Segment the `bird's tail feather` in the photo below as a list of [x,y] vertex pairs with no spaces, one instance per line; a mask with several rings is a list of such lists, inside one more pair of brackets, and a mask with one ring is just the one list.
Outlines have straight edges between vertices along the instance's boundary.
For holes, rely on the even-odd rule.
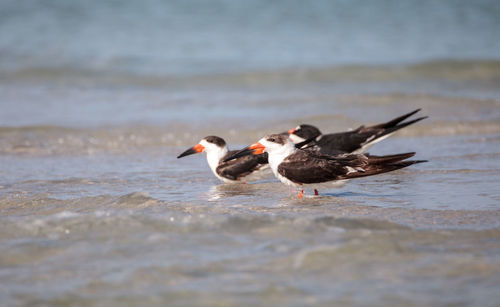
[[386,129],[397,126],[400,122],[404,121],[404,120],[420,111],[421,110],[420,108],[408,113],[403,115],[399,117],[393,119],[387,122],[376,125],[371,127],[372,128],[384,128]]
[[382,164],[393,163],[401,161],[409,158],[414,156],[417,153],[413,152],[409,152],[407,153],[396,154],[392,155],[378,156],[367,154],[366,155],[368,159],[370,164]]
[[417,160],[401,161],[411,157],[416,153],[410,152],[412,153],[406,153],[393,155],[383,156],[372,156],[368,155],[368,164],[363,166],[362,170],[358,167],[356,172],[352,172],[348,173],[344,179],[356,178],[361,177],[369,176],[393,171],[407,167],[411,165],[420,163],[429,162],[426,160]]

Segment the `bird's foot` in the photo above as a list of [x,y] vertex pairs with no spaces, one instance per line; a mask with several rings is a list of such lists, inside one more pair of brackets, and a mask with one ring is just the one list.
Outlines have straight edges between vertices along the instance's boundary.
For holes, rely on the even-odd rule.
[[304,195],[304,191],[302,190],[301,189],[297,197],[297,198],[301,199],[303,196]]
[[314,195],[317,196],[319,195],[319,193],[317,189],[314,189]]

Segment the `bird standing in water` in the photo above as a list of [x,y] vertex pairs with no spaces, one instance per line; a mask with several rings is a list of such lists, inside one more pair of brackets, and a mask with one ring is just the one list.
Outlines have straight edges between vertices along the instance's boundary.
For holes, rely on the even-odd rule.
[[[225,161],[229,161],[250,155],[258,155],[267,152],[269,164],[275,176],[283,183],[289,186],[295,187],[300,191],[297,197],[301,198],[304,194],[303,187],[309,185],[316,187],[320,184],[332,184],[337,185],[348,179],[370,176],[388,172],[403,168],[418,163],[427,161],[419,160],[402,161],[414,156],[414,152],[383,156],[374,156],[359,154],[326,155],[316,151],[296,149],[295,145],[286,135],[280,134],[274,134],[265,137],[253,144],[228,157]],[[315,194],[318,194],[315,188]]]
[[194,146],[188,149],[178,156],[177,158],[181,158],[192,154],[205,152],[207,155],[207,161],[212,172],[217,178],[226,183],[234,183],[245,182],[241,181],[251,175],[255,177],[259,176],[259,172],[266,168],[268,163],[267,154],[255,156],[245,156],[226,162],[222,161],[235,154],[238,151],[229,151],[225,141],[221,138],[217,136],[207,136]]

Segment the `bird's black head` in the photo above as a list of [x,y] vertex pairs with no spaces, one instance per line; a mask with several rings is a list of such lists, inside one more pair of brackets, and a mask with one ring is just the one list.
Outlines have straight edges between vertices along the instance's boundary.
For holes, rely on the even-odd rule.
[[209,143],[211,143],[217,145],[219,147],[224,147],[226,144],[226,142],[221,138],[217,136],[208,136],[203,139]]
[[306,124],[302,124],[296,127],[296,128],[289,131],[289,134],[293,134],[305,140],[309,139],[313,139],[316,138],[321,135],[321,134],[320,130],[316,127],[311,125]]
[[204,138],[199,143],[180,154],[177,158],[181,158],[190,155],[198,153],[216,150],[221,150],[225,147],[226,143],[225,142],[222,138],[215,136],[208,136]]

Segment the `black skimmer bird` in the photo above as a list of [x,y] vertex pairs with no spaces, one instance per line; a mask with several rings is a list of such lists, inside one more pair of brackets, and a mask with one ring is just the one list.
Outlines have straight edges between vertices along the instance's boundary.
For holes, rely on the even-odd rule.
[[245,156],[226,162],[222,161],[235,154],[238,151],[229,151],[225,141],[221,138],[217,136],[207,136],[201,140],[198,144],[188,149],[179,155],[177,158],[181,158],[196,153],[206,152],[207,156],[207,161],[211,170],[217,178],[226,183],[234,183],[241,182],[243,178],[255,173],[260,170],[267,168],[267,154],[255,156]]
[[363,153],[367,151],[369,147],[382,140],[388,137],[400,129],[427,118],[427,116],[421,117],[406,122],[402,122],[422,109],[418,109],[407,114],[403,115],[385,123],[367,127],[363,126],[351,131],[329,134],[322,134],[320,130],[314,126],[306,124],[302,124],[288,131],[289,136],[292,141],[298,147],[306,144],[305,147],[326,154],[333,155],[345,153]]
[[[418,163],[427,162],[423,160],[418,160],[402,161],[414,156],[415,152],[383,156],[375,156],[359,154],[349,154],[331,155],[323,154],[317,151],[297,149],[294,144],[286,135],[280,134],[274,134],[263,138],[257,142],[241,150],[233,156],[226,159],[239,158],[250,154],[257,155],[267,152],[269,164],[275,176],[284,184],[300,189],[299,198],[303,196],[303,189],[304,185],[312,185],[316,186],[322,183],[333,183],[336,185],[350,179],[374,175],[388,172],[403,168]],[[316,188],[315,195],[318,195]]]

